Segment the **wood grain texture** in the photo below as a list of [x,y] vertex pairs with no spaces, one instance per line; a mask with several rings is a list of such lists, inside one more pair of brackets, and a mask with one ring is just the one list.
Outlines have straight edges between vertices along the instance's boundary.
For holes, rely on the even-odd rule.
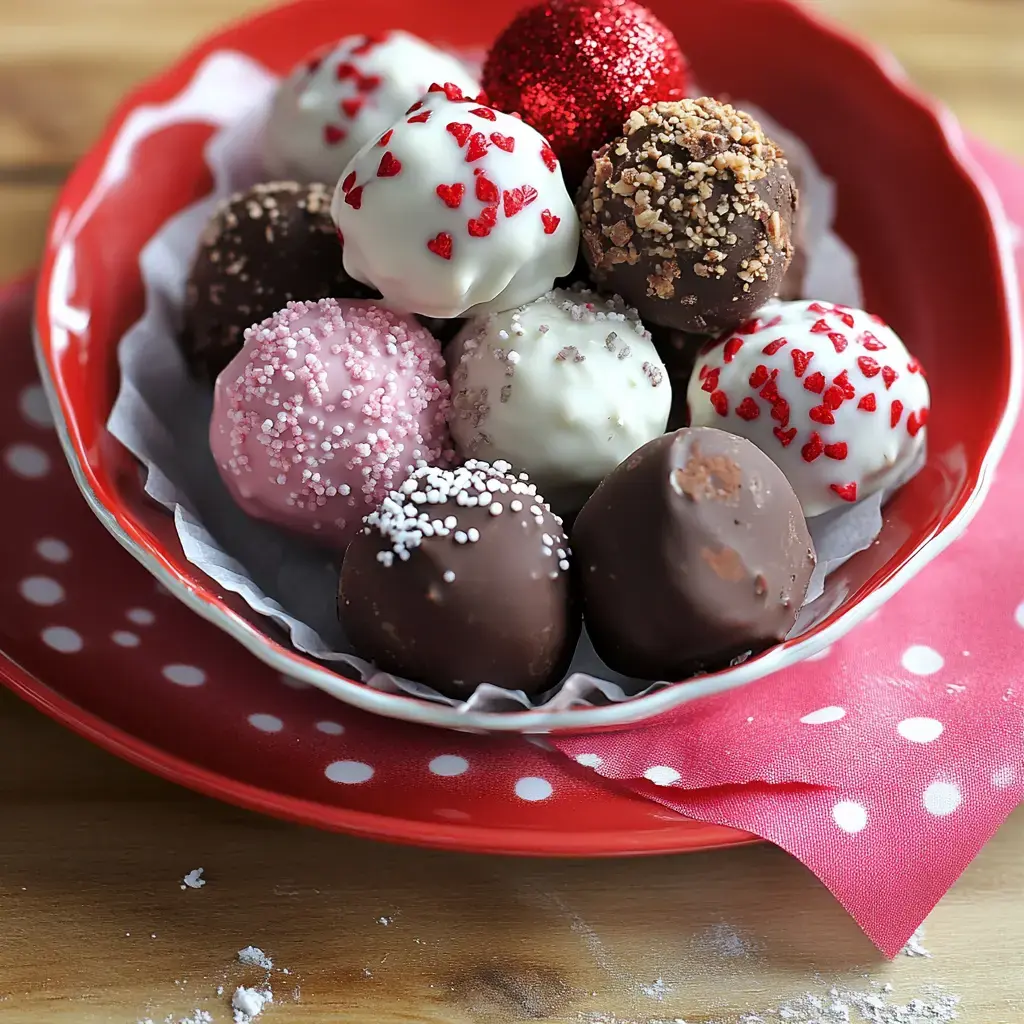
[[[884,963],[842,910],[800,865],[768,846],[684,857],[615,862],[528,862],[391,848],[280,824],[197,797],[113,760],[3,693],[0,697],[0,1020],[5,1024],[127,1024],[208,1009],[216,1021],[229,1021],[228,999],[234,984],[261,982],[263,973],[238,966],[235,951],[253,942],[275,956],[275,1003],[265,1020],[311,1024],[511,1024],[522,1021],[598,1024],[731,1021],[811,991],[823,996],[833,982],[859,989],[890,980],[894,998],[914,999],[936,983],[963,997],[961,1019],[971,1024],[1011,1024],[1024,1019],[1024,976],[1021,972],[1024,813],[1016,813],[934,913],[924,941],[934,957]],[[31,266],[39,255],[46,214],[59,180],[92,140],[122,93],[220,23],[244,13],[247,0],[0,0],[0,276]],[[893,50],[916,81],[949,104],[972,130],[1024,155],[1024,2],[1020,0],[819,0],[813,5]],[[203,865],[209,885],[182,892],[183,874]]]

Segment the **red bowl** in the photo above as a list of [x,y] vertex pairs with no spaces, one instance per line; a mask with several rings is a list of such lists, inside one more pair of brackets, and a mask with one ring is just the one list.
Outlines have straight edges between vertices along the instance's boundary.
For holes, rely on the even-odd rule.
[[215,128],[208,123],[179,121],[139,135],[134,112],[166,103],[185,89],[204,59],[217,50],[239,50],[281,74],[313,47],[352,32],[401,27],[429,38],[443,25],[446,45],[469,48],[494,37],[518,5],[506,2],[483,5],[399,3],[342,12],[335,0],[302,0],[239,23],[207,41],[125,100],[101,139],[72,174],[56,205],[41,273],[36,310],[38,356],[76,478],[94,510],[114,535],[181,598],[270,664],[370,711],[429,724],[500,731],[578,730],[626,725],[662,713],[677,704],[757,679],[819,651],[873,611],[963,530],[980,505],[1020,404],[1010,236],[998,200],[969,155],[955,120],[916,94],[896,67],[785,0],[720,0],[715,14],[725,23],[741,24],[771,61],[723,61],[720,39],[712,33],[691,34],[687,3],[653,0],[650,5],[678,34],[704,90],[745,98],[766,110],[809,145],[822,169],[838,183],[837,229],[859,258],[867,306],[891,323],[928,368],[933,402],[927,467],[887,505],[884,528],[875,544],[829,578],[821,618],[807,633],[737,667],[622,704],[556,712],[470,713],[377,691],[342,677],[286,647],[267,624],[185,561],[170,517],[144,496],[137,464],[104,428],[118,386],[116,344],[145,307],[138,255],[165,220],[210,192],[211,181],[201,150]]

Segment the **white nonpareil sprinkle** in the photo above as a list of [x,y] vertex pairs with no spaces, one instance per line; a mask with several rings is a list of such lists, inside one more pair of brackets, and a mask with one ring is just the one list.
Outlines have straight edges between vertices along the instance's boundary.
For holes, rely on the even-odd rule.
[[200,867],[189,871],[184,878],[181,887],[183,890],[187,888],[198,889],[202,887],[206,884],[206,880],[202,878],[204,868]]
[[250,945],[239,951],[237,955],[239,962],[243,964],[260,967],[266,970],[271,970],[273,967],[273,962],[270,957],[265,954],[263,950],[258,947]]
[[247,1024],[261,1014],[267,1005],[273,1003],[273,996],[269,989],[257,989],[238,986],[232,998],[233,1020],[235,1024]]

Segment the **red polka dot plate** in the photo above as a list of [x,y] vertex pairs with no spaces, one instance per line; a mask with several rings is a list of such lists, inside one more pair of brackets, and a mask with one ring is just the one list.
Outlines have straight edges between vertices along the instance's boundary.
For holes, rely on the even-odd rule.
[[168,218],[209,191],[210,179],[201,152],[214,127],[201,121],[149,119],[150,129],[138,131],[140,109],[152,113],[181,95],[204,60],[217,50],[237,50],[282,73],[314,45],[354,31],[375,31],[394,25],[457,47],[472,47],[495,36],[515,6],[509,3],[469,5],[451,0],[360,7],[356,17],[332,0],[302,0],[244,20],[204,43],[126,99],[101,140],[74,171],[57,204],[41,272],[35,318],[40,362],[77,481],[102,522],[173,593],[275,669],[317,686],[355,707],[416,723],[505,732],[583,730],[623,726],[655,717],[682,703],[758,679],[814,654],[868,616],[961,532],[981,504],[1019,406],[1009,235],[998,199],[967,151],[961,131],[951,117],[918,95],[891,61],[852,41],[786,0],[719,0],[715,15],[757,41],[777,72],[765,75],[762,61],[725,61],[715,33],[689,33],[685,6],[657,0],[650,5],[677,32],[704,90],[751,99],[808,143],[822,169],[838,183],[837,230],[859,257],[867,306],[893,325],[928,368],[933,402],[927,467],[887,505],[884,528],[875,544],[830,577],[820,618],[806,634],[733,668],[621,704],[550,712],[470,713],[369,689],[295,653],[231,595],[222,592],[184,560],[171,519],[144,497],[137,466],[104,428],[117,385],[116,343],[144,309],[138,261],[141,247]]

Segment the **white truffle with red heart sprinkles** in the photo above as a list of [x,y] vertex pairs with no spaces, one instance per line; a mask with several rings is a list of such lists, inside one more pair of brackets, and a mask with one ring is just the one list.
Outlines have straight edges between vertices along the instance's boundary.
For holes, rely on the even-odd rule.
[[848,505],[902,482],[923,450],[930,405],[929,389],[922,366],[883,319],[863,311],[816,300],[769,303],[756,317],[702,351],[694,367],[687,394],[692,425],[722,428],[755,443],[780,466],[794,489],[808,518]]
[[549,291],[557,278],[570,274],[575,264],[579,239],[579,222],[556,158],[545,138],[527,124],[449,86],[436,86],[399,121],[363,149],[347,167],[335,193],[331,214],[344,240],[344,264],[349,275],[376,288],[388,302],[421,315],[444,318],[495,313],[522,305]]
[[368,300],[342,302],[325,298],[317,302],[294,302],[272,317],[246,331],[243,347],[217,379],[209,433],[210,447],[223,480],[235,501],[247,514],[317,538],[324,545],[343,551],[363,521],[419,461],[447,463],[453,454],[446,422],[450,394],[439,344],[418,322]]
[[306,182],[322,181],[334,184],[347,164],[365,144],[380,135],[435,82],[450,82],[474,94],[480,89],[474,77],[457,58],[407,32],[395,30],[377,35],[352,35],[305,58],[281,83],[275,95],[264,138],[264,159],[275,176]]

